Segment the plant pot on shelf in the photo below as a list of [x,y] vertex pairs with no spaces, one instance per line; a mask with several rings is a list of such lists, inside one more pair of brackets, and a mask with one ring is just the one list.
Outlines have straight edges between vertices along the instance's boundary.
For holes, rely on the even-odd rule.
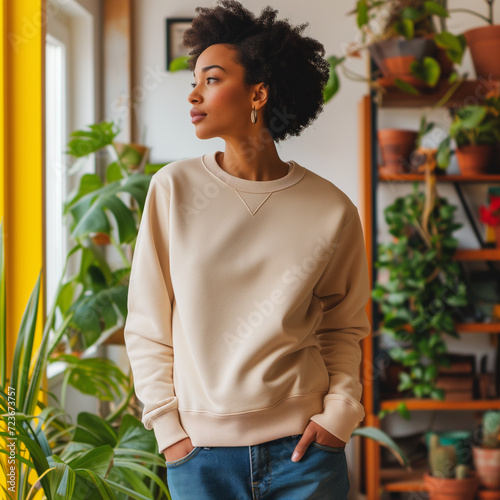
[[467,30],[464,34],[470,50],[477,78],[483,78],[487,80],[500,80],[500,25],[489,25]]
[[412,153],[416,147],[417,131],[394,129],[382,129],[378,131],[378,139],[382,156],[383,166],[380,172],[390,174],[404,174],[410,171],[409,167]]
[[427,86],[425,82],[415,77],[411,72],[410,67],[413,62],[434,54],[436,50],[436,45],[432,40],[425,38],[416,38],[409,40],[402,37],[398,38],[394,38],[374,43],[368,47],[369,53],[382,73],[383,78],[379,79],[379,83],[384,86],[394,86],[396,78],[411,84],[418,88],[423,88]]
[[477,446],[473,447],[473,456],[474,466],[476,470],[482,486],[489,490],[496,490],[500,492],[500,448],[488,448]]
[[424,482],[424,486],[429,496],[429,500],[474,500],[476,494],[479,488],[479,479],[475,472],[471,472],[468,478],[462,479],[439,477],[432,476],[427,472],[425,472],[423,478]]
[[111,242],[110,236],[106,233],[101,232],[97,232],[95,233],[91,233],[90,237],[91,237],[92,242],[96,245],[100,246],[105,245],[109,245]]
[[456,154],[459,168],[463,176],[464,175],[475,175],[488,173],[489,171],[494,151],[494,145],[486,144],[468,144],[456,148]]
[[133,143],[124,143],[114,142],[113,144],[122,162],[128,170],[130,172],[144,171],[144,166],[148,158],[150,149],[144,145]]

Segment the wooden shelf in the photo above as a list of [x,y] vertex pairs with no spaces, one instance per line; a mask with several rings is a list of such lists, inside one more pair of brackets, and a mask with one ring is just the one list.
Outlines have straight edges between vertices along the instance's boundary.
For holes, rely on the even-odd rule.
[[[382,108],[403,108],[407,107],[414,108],[420,108],[434,106],[450,89],[451,85],[445,80],[441,80],[434,89],[430,88],[427,90],[421,91],[421,95],[413,95],[396,88],[387,88],[385,93],[383,93],[380,104]],[[490,81],[466,80],[457,89],[445,105],[447,107],[452,107],[464,105],[471,96],[475,96],[478,101],[485,98],[488,91],[492,90],[496,90],[500,88],[500,82]]]
[[459,323],[455,325],[457,330],[462,333],[500,333],[500,322],[493,322],[491,323]]
[[426,469],[414,469],[410,471],[407,471],[403,469],[381,469],[380,473],[381,477],[381,486],[385,492],[398,492],[421,491],[425,490],[423,479],[423,475]]
[[[457,182],[464,183],[485,183],[489,182],[496,183],[500,183],[500,174],[485,174],[470,176],[465,176],[460,174],[452,175],[445,174],[443,175],[437,175],[436,178],[438,182],[448,182],[453,183]],[[425,179],[423,174],[391,174],[379,173],[379,182],[407,182],[424,181]]]
[[409,410],[418,410],[422,411],[431,410],[460,410],[464,411],[471,410],[479,410],[500,409],[500,399],[477,400],[461,401],[453,401],[426,399],[400,399],[396,400],[389,400],[381,402],[380,406],[381,410],[395,410],[400,403],[404,402]]
[[471,250],[465,249],[461,250],[457,250],[454,255],[453,259],[459,261],[500,261],[500,249],[496,248],[491,249],[475,249]]

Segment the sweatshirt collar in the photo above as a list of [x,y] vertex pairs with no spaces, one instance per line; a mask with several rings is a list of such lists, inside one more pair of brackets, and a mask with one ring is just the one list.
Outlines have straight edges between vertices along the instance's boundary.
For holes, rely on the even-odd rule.
[[219,150],[202,156],[201,160],[205,168],[211,173],[217,177],[226,184],[240,191],[258,193],[266,193],[280,190],[292,186],[302,179],[306,169],[292,160],[288,162],[292,167],[286,175],[278,179],[267,181],[256,181],[244,179],[230,174],[222,169],[216,160],[216,156]]

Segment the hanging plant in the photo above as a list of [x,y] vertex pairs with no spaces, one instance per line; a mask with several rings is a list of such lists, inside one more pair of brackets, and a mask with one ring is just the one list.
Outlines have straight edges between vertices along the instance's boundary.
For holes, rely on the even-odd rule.
[[395,361],[402,364],[405,370],[400,373],[398,391],[408,391],[417,398],[444,399],[444,392],[436,384],[439,366],[450,366],[443,334],[458,337],[455,324],[461,306],[467,306],[466,287],[461,267],[453,258],[458,243],[452,234],[462,225],[454,221],[456,207],[437,195],[434,174],[427,170],[425,192],[420,191],[416,182],[412,194],[399,198],[385,209],[385,218],[394,241],[379,245],[376,268],[386,271],[387,279],[376,284],[372,293],[375,301],[379,303],[382,316],[381,333],[387,334],[396,341],[396,345],[389,349],[389,355]]

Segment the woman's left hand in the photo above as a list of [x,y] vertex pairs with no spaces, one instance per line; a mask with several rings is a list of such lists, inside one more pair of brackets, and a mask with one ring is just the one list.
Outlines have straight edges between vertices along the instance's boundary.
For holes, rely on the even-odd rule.
[[330,447],[345,447],[346,443],[342,441],[315,422],[311,420],[305,429],[299,442],[298,442],[292,455],[292,461],[299,461],[305,453],[308,447],[313,441]]

